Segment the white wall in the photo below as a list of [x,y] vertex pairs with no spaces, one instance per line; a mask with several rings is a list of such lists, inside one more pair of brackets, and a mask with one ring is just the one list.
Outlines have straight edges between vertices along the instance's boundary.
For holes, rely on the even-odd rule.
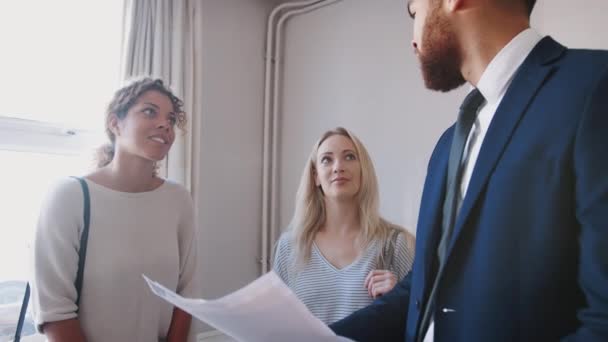
[[236,290],[258,277],[260,268],[256,260],[260,257],[261,188],[263,111],[263,59],[266,19],[273,4],[265,0],[203,0],[203,36],[202,55],[195,57],[202,59],[203,90],[200,94],[203,105],[200,149],[201,163],[198,176],[200,185],[195,192],[200,228],[200,266],[202,270],[203,298],[216,298]]
[[[411,50],[412,22],[406,14],[406,0],[344,0],[336,4],[293,19],[288,24],[286,35],[285,69],[282,105],[281,179],[280,222],[285,228],[293,212],[295,193],[305,160],[314,142],[322,132],[337,125],[343,125],[356,133],[368,148],[375,164],[380,184],[381,211],[389,219],[414,231],[428,159],[438,137],[456,118],[458,107],[467,90],[466,86],[447,94],[438,94],[425,89],[420,75],[418,62]],[[541,33],[550,34],[564,44],[571,47],[608,48],[608,25],[606,21],[608,10],[608,0],[585,0],[584,4],[565,0],[539,0],[531,22]]]
[[360,137],[372,156],[380,183],[381,211],[388,219],[403,225],[414,233],[422,187],[429,156],[438,137],[456,116],[458,105],[465,89],[442,95],[425,90],[417,60],[411,50],[412,23],[406,13],[406,0],[345,0],[338,3],[293,19],[287,24],[281,134],[281,177],[280,222],[285,228],[293,213],[295,191],[306,159],[314,143],[323,131],[341,125],[351,130]]
[[544,34],[548,34],[561,43],[570,48],[585,48],[608,49],[608,1],[604,0],[586,0],[582,1],[560,0],[539,0],[533,13],[532,20],[532,25]]

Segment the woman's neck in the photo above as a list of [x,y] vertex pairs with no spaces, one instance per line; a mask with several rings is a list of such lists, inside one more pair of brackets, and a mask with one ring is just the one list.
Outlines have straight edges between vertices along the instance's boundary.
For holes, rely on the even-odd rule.
[[360,225],[359,210],[357,203],[354,201],[339,201],[325,200],[326,215],[326,219],[321,230],[328,234],[342,236],[352,236],[353,234],[358,235],[361,229]]
[[155,163],[149,160],[135,156],[128,156],[124,154],[118,153],[114,156],[114,159],[103,169],[105,181],[109,182],[109,187],[116,190],[126,192],[144,192],[153,190],[162,184],[162,180],[155,176]]

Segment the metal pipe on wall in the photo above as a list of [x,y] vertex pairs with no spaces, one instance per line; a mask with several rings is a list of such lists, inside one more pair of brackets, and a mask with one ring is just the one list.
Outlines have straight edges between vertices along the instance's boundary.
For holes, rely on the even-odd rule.
[[306,1],[291,3],[286,3],[279,5],[272,10],[268,18],[267,23],[265,58],[264,102],[263,152],[262,204],[261,257],[259,261],[261,265],[261,274],[267,273],[269,266],[269,244],[270,240],[269,235],[270,200],[271,194],[271,170],[270,165],[272,138],[271,126],[272,124],[271,98],[272,92],[272,67],[274,52],[275,17],[283,10],[295,7],[305,6],[317,1]]
[[[279,194],[278,161],[279,121],[278,109],[279,105],[278,97],[280,82],[281,40],[281,31],[286,20],[292,16],[306,13],[343,0],[313,0],[288,3],[282,4],[274,8],[269,16],[267,24],[264,97],[264,123],[262,201],[262,220],[261,273],[266,273],[269,269],[270,256],[272,252],[272,243],[278,236],[279,229],[278,224],[278,213],[277,206]],[[281,13],[275,27],[274,20],[278,13]]]

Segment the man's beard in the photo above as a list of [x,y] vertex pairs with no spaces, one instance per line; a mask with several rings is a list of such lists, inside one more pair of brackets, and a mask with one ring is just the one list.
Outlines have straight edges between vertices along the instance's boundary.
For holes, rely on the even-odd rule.
[[449,22],[440,14],[440,1],[433,1],[436,5],[430,11],[423,30],[422,43],[424,52],[419,52],[419,58],[421,65],[422,73],[425,84],[428,89],[446,92],[457,88],[466,82],[462,75],[460,69],[462,58],[456,37]]

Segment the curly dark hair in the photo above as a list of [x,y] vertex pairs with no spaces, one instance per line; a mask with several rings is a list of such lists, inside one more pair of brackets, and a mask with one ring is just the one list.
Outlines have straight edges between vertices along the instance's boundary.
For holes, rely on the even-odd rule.
[[113,159],[115,150],[114,146],[115,142],[115,136],[110,127],[110,122],[113,114],[120,120],[124,119],[131,108],[137,101],[141,95],[151,90],[160,92],[169,98],[173,106],[173,110],[176,116],[176,126],[183,132],[187,123],[186,114],[183,110],[183,101],[176,96],[163,82],[161,79],[155,79],[146,77],[131,81],[128,85],[116,91],[106,110],[105,117],[105,132],[111,143],[102,146],[98,149],[96,159],[98,168],[108,165]]

